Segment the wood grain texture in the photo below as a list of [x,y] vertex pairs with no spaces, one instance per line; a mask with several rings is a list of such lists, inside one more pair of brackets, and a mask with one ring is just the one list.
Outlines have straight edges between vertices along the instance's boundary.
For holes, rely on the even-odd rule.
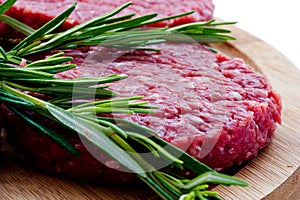
[[[251,161],[236,174],[237,177],[241,177],[249,182],[251,186],[247,188],[235,187],[226,187],[218,186],[212,190],[218,191],[224,199],[241,199],[245,200],[262,199],[270,200],[289,199],[295,200],[300,199],[299,188],[300,183],[299,179],[300,173],[300,103],[300,71],[280,53],[267,44],[248,33],[235,27],[232,27],[233,33],[238,39],[232,42],[224,44],[212,45],[216,48],[231,56],[242,58],[256,69],[266,75],[275,90],[279,92],[283,100],[283,123],[278,128],[275,134],[275,138],[269,146],[261,151],[259,155]],[[0,199],[89,199],[112,200],[116,199],[133,200],[137,199],[150,200],[159,199],[151,190],[146,187],[140,186],[131,186],[94,185],[74,182],[56,177],[46,175],[20,165],[12,159],[6,159],[0,156]]]
[[251,186],[247,188],[233,187],[228,188],[219,186],[213,190],[220,192],[224,199],[266,199],[270,200],[291,199],[296,200],[300,199],[299,191],[300,161],[300,71],[279,52],[261,40],[246,32],[235,27],[232,27],[233,34],[239,39],[228,44],[222,44],[226,48],[220,48],[230,55],[239,55],[254,67],[266,75],[274,89],[278,91],[282,98],[283,102],[282,124],[276,130],[274,139],[271,144],[260,152],[259,156],[255,158],[235,175],[241,177],[249,182]]

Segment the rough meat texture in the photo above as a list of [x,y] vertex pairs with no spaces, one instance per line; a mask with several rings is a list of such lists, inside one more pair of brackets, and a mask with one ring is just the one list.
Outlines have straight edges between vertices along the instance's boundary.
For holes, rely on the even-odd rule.
[[[208,20],[212,18],[214,7],[212,0],[187,0],[183,1],[147,0],[132,0],[132,5],[122,12],[122,14],[129,14],[136,13],[137,16],[157,12],[159,17],[163,17],[190,11],[194,10],[197,12],[192,15],[156,24],[156,26],[171,26],[191,22]],[[73,4],[76,0],[46,0],[42,1],[36,0],[18,0],[17,2],[6,14],[15,18],[36,29],[66,9]],[[116,1],[106,0],[77,0],[77,7],[65,24],[63,25],[63,29],[73,26],[110,11],[128,2],[128,0],[120,0]],[[13,35],[18,36],[15,31],[4,24],[0,22],[0,37],[7,37],[11,38]],[[0,0],[0,4],[5,1]]]
[[151,117],[138,115],[125,118],[149,127],[158,132],[159,137],[185,150],[198,159],[204,162],[216,170],[220,170],[231,166],[235,163],[240,165],[244,160],[255,156],[260,149],[270,142],[275,128],[275,122],[280,122],[280,99],[273,91],[263,76],[255,71],[240,59],[230,59],[220,54],[216,55],[206,50],[201,45],[168,45],[158,46],[157,48],[164,50],[161,54],[145,53],[135,53],[125,54],[115,60],[108,66],[96,64],[93,60],[109,60],[107,54],[101,51],[84,60],[83,65],[79,70],[79,74],[91,77],[115,73],[123,73],[128,74],[129,78],[113,85],[112,89],[122,96],[139,95],[145,96],[144,99],[160,107],[156,115]]
[[[139,51],[126,53],[122,55],[117,52],[109,52],[105,49],[95,49],[92,53],[76,50],[67,53],[75,57],[75,62],[81,66],[71,72],[59,74],[61,78],[70,78],[87,76],[92,77],[115,73],[123,73],[128,74],[129,78],[114,84],[110,87],[122,96],[137,95],[143,95],[151,104],[158,105],[160,108],[155,115],[131,115],[122,117],[150,127],[158,132],[158,136],[172,144],[186,151],[193,156],[216,170],[221,170],[235,165],[239,165],[245,161],[257,155],[258,151],[271,141],[276,126],[276,122],[280,122],[281,103],[280,98],[272,89],[264,76],[256,72],[240,59],[232,59],[220,54],[215,54],[198,45],[180,44],[165,44],[154,47],[161,49],[162,53],[145,52]],[[61,173],[69,177],[80,179],[87,179],[91,181],[132,181],[132,175],[127,175],[108,168],[104,165],[98,162],[90,155],[86,151],[78,138],[68,133],[62,132],[83,154],[82,159],[75,158],[48,138],[42,135],[18,119],[3,106],[2,113],[7,113],[4,117],[6,128],[12,137],[16,146],[29,162],[46,171]],[[116,57],[109,61],[111,56]]]
[[[121,55],[120,52],[110,52],[105,49],[93,49],[101,52],[101,57],[94,53],[87,58],[88,52],[84,50],[73,50],[67,53],[75,57],[74,62],[82,66],[74,70],[60,74],[60,78],[91,77],[114,73],[128,73],[129,78],[112,85],[111,89],[118,92],[121,96],[144,95],[146,100],[160,107],[155,115],[131,115],[122,117],[150,127],[158,132],[158,136],[186,151],[196,158],[217,170],[221,170],[243,162],[255,156],[259,150],[271,141],[276,126],[276,122],[280,122],[281,103],[280,98],[272,89],[263,76],[255,71],[240,59],[232,59],[220,54],[215,54],[198,45],[176,44],[155,46],[163,51],[159,53],[150,52],[132,52]],[[73,144],[81,152],[82,158],[76,158],[66,151],[56,143],[18,118],[1,104],[2,124],[6,129],[11,140],[24,159],[29,163],[44,171],[58,173],[75,179],[102,182],[132,182],[135,176],[128,174],[107,167],[91,156],[75,133],[71,133],[41,117],[32,115],[46,125],[53,127]],[[160,1],[133,1],[134,5],[126,12],[141,14],[145,14],[151,11],[159,12],[160,16],[180,13],[194,9],[198,12],[191,17],[186,17],[164,24],[158,24],[158,26],[173,25],[194,21],[207,20],[212,16],[213,6],[211,1]],[[70,5],[74,1],[37,1],[19,0],[15,6],[7,13],[35,28],[40,26]],[[70,27],[111,9],[126,2],[124,1],[78,1],[78,9],[68,22],[64,24],[64,28]],[[8,33],[10,37],[15,34],[9,30],[2,23],[0,27],[1,37]],[[100,153],[106,164],[111,164],[110,158]]]

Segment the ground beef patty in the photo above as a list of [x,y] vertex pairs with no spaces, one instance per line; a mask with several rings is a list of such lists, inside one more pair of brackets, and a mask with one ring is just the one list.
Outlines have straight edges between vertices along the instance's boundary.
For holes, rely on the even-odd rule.
[[[17,2],[6,14],[15,18],[34,28],[38,28],[67,8],[72,5],[72,3],[77,2],[77,7],[65,24],[63,25],[63,29],[71,27],[79,23],[81,23],[112,10],[125,3],[130,2],[127,0],[119,0],[115,1],[107,0],[47,0],[43,1],[37,0],[18,0]],[[165,22],[158,23],[156,26],[172,26],[197,21],[204,21],[212,18],[214,7],[212,0],[186,0],[182,1],[178,0],[174,1],[156,0],[132,0],[132,5],[122,12],[121,14],[130,14],[134,13],[138,16],[153,13],[153,12],[158,13],[158,17],[163,17],[190,11],[197,11],[192,15],[183,17]],[[0,37],[12,38],[13,36],[18,37],[20,36],[12,29],[0,22]],[[1,4],[5,0],[0,0]]]
[[[67,73],[60,74],[60,78],[89,77],[118,73],[126,73],[130,78],[112,84],[111,88],[121,96],[143,95],[151,104],[159,106],[156,114],[152,115],[139,114],[126,116],[115,115],[149,127],[157,131],[159,137],[184,150],[196,158],[218,171],[235,165],[239,165],[254,156],[271,141],[276,126],[276,122],[280,123],[281,102],[279,96],[271,87],[263,75],[255,71],[240,59],[227,57],[219,53],[215,54],[200,45],[184,44],[163,44],[152,47],[162,50],[160,53],[156,52],[133,51],[129,52],[111,51],[101,48],[97,48],[92,51],[74,50],[67,53],[75,57],[74,61],[79,67]],[[109,158],[103,165],[87,152],[76,134],[71,134],[57,127],[58,132],[62,133],[67,138],[82,152],[82,158],[75,158],[50,139],[27,125],[2,106],[4,124],[16,147],[27,161],[41,169],[52,172],[56,172],[72,178],[102,181],[124,181],[131,180],[132,176],[108,168],[104,164],[111,164]],[[49,124],[48,120],[44,120],[45,124]]]

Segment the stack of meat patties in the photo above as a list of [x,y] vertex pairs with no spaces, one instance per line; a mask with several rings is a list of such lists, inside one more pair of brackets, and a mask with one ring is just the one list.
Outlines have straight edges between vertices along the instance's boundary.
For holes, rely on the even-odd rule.
[[[161,50],[160,52],[146,51],[133,51],[117,53],[105,48],[97,48],[68,50],[66,54],[74,57],[73,62],[79,66],[67,72],[59,74],[59,78],[97,77],[103,75],[116,74],[127,74],[129,78],[112,84],[110,88],[121,96],[142,95],[150,104],[160,107],[155,114],[115,115],[119,117],[144,125],[156,131],[158,137],[182,149],[197,159],[218,171],[239,165],[252,158],[271,141],[276,127],[276,123],[280,123],[281,105],[281,100],[279,96],[272,88],[265,77],[239,58],[231,58],[221,53],[215,53],[199,44],[181,44],[163,44],[151,46]],[[76,133],[72,133],[42,117],[32,113],[33,117],[37,118],[43,123],[53,127],[76,147],[82,153],[80,158],[75,157],[50,138],[29,125],[10,111],[5,105],[1,105],[1,111],[2,125],[5,129],[11,142],[24,161],[45,172],[54,173],[79,180],[102,182],[129,182],[135,179],[132,175],[118,170],[119,165],[115,165],[116,169],[111,168],[106,165],[112,159],[102,153],[98,154],[107,162],[100,162],[89,153]],[[135,13],[139,15],[157,12],[160,17],[196,10],[195,14],[155,25],[161,27],[212,19],[214,6],[211,0],[192,0],[176,1],[154,0],[134,0],[132,5],[122,13]],[[72,4],[73,0],[53,0],[49,1],[19,0],[6,14],[11,16],[34,28],[38,28],[52,18]],[[75,11],[61,28],[62,30],[76,25],[113,9],[123,4],[125,0],[116,1],[104,0],[80,0]],[[17,38],[23,36],[2,23],[0,28],[1,38]]]

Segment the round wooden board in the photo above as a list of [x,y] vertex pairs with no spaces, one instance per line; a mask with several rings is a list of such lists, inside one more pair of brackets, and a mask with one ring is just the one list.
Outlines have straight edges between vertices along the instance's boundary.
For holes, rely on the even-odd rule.
[[279,200],[283,199],[296,200],[300,200],[300,108],[299,104],[300,98],[300,70],[288,60],[279,52],[263,41],[248,33],[235,27],[230,27],[237,40],[225,44],[217,45],[216,48],[222,49],[222,51],[232,56],[242,57],[248,63],[265,75],[275,90],[278,91],[282,98],[283,104],[282,123],[275,132],[275,136],[271,144],[261,151],[258,157],[254,158],[235,175],[246,180],[252,185],[246,188],[236,187],[225,187],[219,186],[213,190],[219,192],[224,199],[236,199],[251,200],[256,199]]
[[[269,146],[260,152],[261,153],[235,175],[246,180],[252,185],[246,188],[236,187],[224,187],[218,186],[212,190],[218,191],[223,199],[273,199],[300,199],[300,183],[299,179],[300,173],[300,108],[299,104],[300,98],[300,71],[281,54],[270,46],[257,38],[246,32],[235,27],[232,27],[233,34],[238,40],[224,44],[212,45],[216,48],[231,56],[243,58],[248,63],[267,76],[273,87],[276,90],[281,94],[283,101],[283,112],[282,117],[283,123],[278,128],[275,134],[275,138]],[[0,199],[101,199],[105,200],[122,199],[126,200],[137,199],[159,199],[148,187],[127,186],[95,185],[74,182],[56,177],[49,176],[17,164],[13,159],[2,159],[0,161]]]

